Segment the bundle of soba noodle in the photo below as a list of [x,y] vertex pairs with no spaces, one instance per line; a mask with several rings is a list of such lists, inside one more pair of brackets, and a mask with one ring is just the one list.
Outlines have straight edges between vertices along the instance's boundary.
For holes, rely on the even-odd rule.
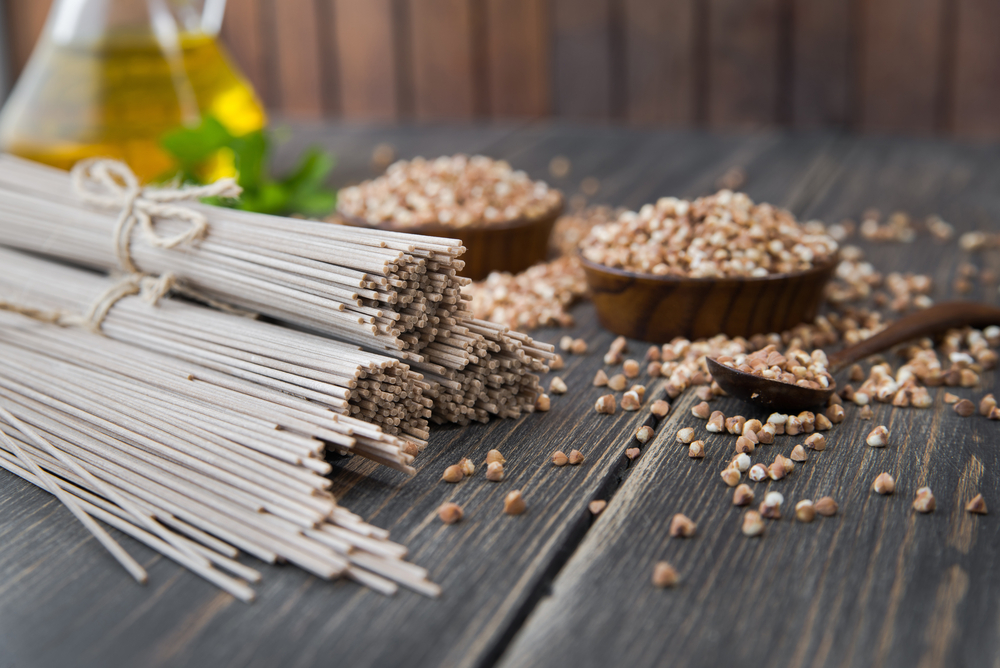
[[[174,207],[175,194],[140,189],[132,176],[103,161],[77,168],[72,178],[64,172],[5,155],[0,158],[0,239],[4,245],[42,253],[108,271],[118,269],[178,277],[177,287],[202,299],[244,308],[403,361],[429,385],[422,394],[434,401],[431,418],[437,422],[486,421],[491,414],[512,418],[532,410],[539,393],[538,374],[552,356],[552,348],[499,326],[473,318],[460,289],[469,281],[459,275],[463,247],[455,240],[268,216],[186,202]],[[178,207],[194,214],[178,215]]]
[[75,328],[62,327],[10,312],[0,311],[0,454],[0,466],[57,496],[140,582],[145,580],[145,571],[93,521],[91,516],[119,529],[241,599],[248,601],[255,595],[247,582],[258,582],[261,574],[236,559],[239,549],[267,562],[288,561],[323,578],[346,576],[385,593],[394,593],[397,582],[432,597],[439,592],[422,568],[402,561],[406,548],[388,541],[386,531],[370,526],[338,504],[328,490],[330,465],[322,459],[325,440],[346,448],[363,434],[375,445],[385,442],[376,428],[281,391],[175,357]]
[[[82,313],[119,285],[137,294],[117,298],[103,314],[99,328],[105,336],[206,368],[218,382],[253,384],[258,392],[273,391],[282,402],[310,417],[320,437],[340,451],[356,453],[410,474],[414,450],[424,448],[432,401],[421,393],[430,386],[400,361],[327,338],[234,315],[173,298],[159,299],[153,308],[141,291],[156,288],[156,281],[126,282],[0,248],[0,308],[30,304],[38,315]],[[312,449],[307,456],[322,459],[322,450]]]

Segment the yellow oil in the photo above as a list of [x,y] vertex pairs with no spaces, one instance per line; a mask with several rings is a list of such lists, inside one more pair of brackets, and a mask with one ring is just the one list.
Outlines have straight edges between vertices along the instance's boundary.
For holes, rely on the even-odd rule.
[[[111,157],[125,161],[142,180],[147,182],[173,172],[177,165],[158,145],[163,134],[185,123],[196,123],[202,114],[212,114],[236,136],[263,127],[267,117],[248,83],[237,73],[214,38],[202,35],[182,35],[179,50],[167,56],[151,35],[112,35],[93,45],[58,45],[41,43],[0,116],[0,143],[3,149],[23,157],[65,169],[86,157]],[[209,180],[235,174],[231,153],[220,151],[202,175]]]

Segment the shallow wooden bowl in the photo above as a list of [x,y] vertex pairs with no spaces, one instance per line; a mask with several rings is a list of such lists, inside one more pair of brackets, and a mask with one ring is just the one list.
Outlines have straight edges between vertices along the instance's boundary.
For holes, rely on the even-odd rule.
[[779,332],[814,318],[822,301],[824,288],[836,268],[837,258],[805,272],[756,278],[677,278],[634,273],[597,264],[580,257],[600,323],[610,331],[632,338],[658,343],[668,342],[675,337],[704,338],[723,333],[729,336],[748,336],[759,333]]
[[529,220],[519,219],[486,225],[457,228],[434,223],[417,226],[401,227],[387,221],[373,225],[359,218],[339,214],[347,224],[417,234],[442,237],[461,240],[466,249],[461,258],[466,264],[461,274],[474,280],[481,280],[494,271],[520,272],[546,259],[550,234],[562,210],[561,204],[544,217]]

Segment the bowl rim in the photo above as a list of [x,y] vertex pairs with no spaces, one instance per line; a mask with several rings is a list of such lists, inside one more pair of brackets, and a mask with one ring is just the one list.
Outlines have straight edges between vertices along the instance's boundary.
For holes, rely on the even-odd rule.
[[765,283],[804,277],[815,274],[820,274],[831,269],[835,270],[840,261],[840,248],[825,262],[802,271],[771,274],[761,277],[724,276],[720,277],[692,277],[664,276],[637,272],[608,266],[590,260],[584,256],[581,250],[577,251],[576,255],[584,268],[624,278],[644,280],[665,285],[698,285],[736,283]]
[[354,226],[373,228],[397,232],[416,234],[428,234],[434,236],[442,236],[432,232],[447,232],[448,237],[452,235],[458,236],[465,230],[486,231],[504,231],[537,225],[555,221],[564,213],[564,199],[561,192],[556,190],[559,195],[559,201],[543,215],[531,218],[521,217],[514,219],[483,224],[472,224],[460,227],[454,227],[435,221],[405,228],[394,225],[394,221],[381,221],[373,223],[363,218],[342,212],[339,207],[335,209],[335,214],[340,216]]

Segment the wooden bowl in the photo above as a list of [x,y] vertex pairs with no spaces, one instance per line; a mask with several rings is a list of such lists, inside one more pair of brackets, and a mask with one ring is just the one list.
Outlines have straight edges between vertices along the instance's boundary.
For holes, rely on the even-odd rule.
[[481,280],[494,271],[520,272],[546,259],[551,232],[563,209],[561,201],[548,215],[535,219],[519,219],[485,225],[456,228],[437,223],[404,227],[395,225],[392,221],[385,221],[374,225],[356,217],[339,214],[347,224],[417,234],[460,239],[467,250],[461,258],[466,264],[461,274],[474,280]]
[[663,344],[678,336],[694,339],[710,337],[721,333],[731,336],[748,336],[759,333],[780,332],[800,323],[813,320],[823,299],[823,292],[839,261],[837,257],[808,271],[792,274],[780,274],[759,278],[681,278],[640,274],[597,264],[580,257],[600,323],[610,331],[632,338]]

